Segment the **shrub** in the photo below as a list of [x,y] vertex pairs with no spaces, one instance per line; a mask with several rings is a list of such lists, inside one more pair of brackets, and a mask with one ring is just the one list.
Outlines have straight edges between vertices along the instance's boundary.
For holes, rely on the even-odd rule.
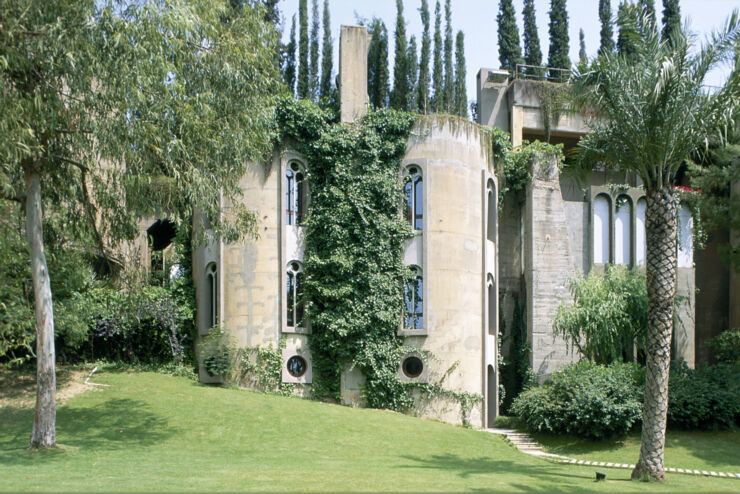
[[203,360],[203,364],[206,371],[211,377],[220,376],[229,376],[234,366],[234,360],[235,350],[229,341],[227,332],[219,326],[215,326],[208,335],[204,336],[201,343],[200,349]]
[[633,360],[634,343],[638,343],[638,348],[644,348],[644,341],[647,330],[647,295],[644,275],[618,266],[609,266],[602,275],[592,271],[586,278],[580,277],[570,279],[570,288],[573,298],[573,304],[564,304],[559,307],[554,323],[555,332],[576,348],[581,355],[598,363],[605,363],[617,360]]
[[551,381],[523,392],[513,403],[512,410],[522,421],[529,430],[538,432],[565,433],[588,439],[599,439],[628,432],[641,418],[641,397],[640,390],[636,383],[641,379],[642,372],[639,366],[632,364],[616,363],[606,366],[587,361],[581,361],[564,367],[552,375]]
[[735,329],[724,331],[710,340],[710,346],[713,351],[718,362],[721,362],[733,364],[740,362],[740,329],[736,328]]
[[706,366],[693,370],[681,360],[672,366],[669,385],[668,425],[672,428],[693,429],[706,429],[731,428],[740,424],[740,365],[736,364],[721,363],[713,366]]

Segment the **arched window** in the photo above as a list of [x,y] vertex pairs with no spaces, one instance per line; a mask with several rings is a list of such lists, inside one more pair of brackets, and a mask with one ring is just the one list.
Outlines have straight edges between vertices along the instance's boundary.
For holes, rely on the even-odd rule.
[[678,211],[678,240],[677,253],[678,267],[688,268],[693,267],[693,220],[690,209],[682,205]]
[[405,205],[404,203],[405,218],[415,230],[423,230],[423,192],[421,171],[419,167],[415,165],[411,165],[406,169],[406,173],[404,179],[404,183]]
[[610,262],[610,205],[609,198],[604,194],[600,194],[596,196],[593,205],[593,264],[606,264]]
[[291,261],[287,267],[286,300],[286,326],[291,327],[298,328],[303,326],[304,312],[303,289],[303,273],[302,265],[296,261]]
[[646,265],[646,233],[645,222],[646,202],[645,198],[641,198],[637,201],[636,208],[636,227],[635,231],[636,239],[635,245],[636,245],[636,258],[635,265]]
[[303,219],[305,212],[306,193],[305,172],[297,161],[290,162],[286,171],[286,180],[285,184],[286,196],[286,225],[300,225]]
[[488,331],[489,335],[496,335],[496,299],[495,286],[493,277],[490,273],[487,278],[487,285],[488,319]]
[[210,263],[206,268],[206,279],[208,298],[207,312],[209,319],[208,321],[209,327],[213,327],[217,325],[219,321],[219,315],[218,272],[216,263]]
[[489,179],[487,190],[487,218],[486,239],[495,243],[496,233],[497,210],[496,205],[497,201],[494,182]]
[[625,195],[620,195],[617,199],[616,203],[615,226],[615,247],[614,260],[615,264],[621,264],[630,265],[632,260],[631,255],[631,229],[632,203],[630,198]]
[[404,291],[405,314],[404,321],[404,329],[423,329],[423,278],[421,269],[416,266],[411,266],[412,275],[412,279],[407,282]]

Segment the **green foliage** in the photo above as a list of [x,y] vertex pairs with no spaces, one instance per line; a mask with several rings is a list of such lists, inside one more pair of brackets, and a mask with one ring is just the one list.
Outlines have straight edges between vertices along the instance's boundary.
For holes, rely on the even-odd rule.
[[229,376],[235,364],[234,359],[235,350],[234,345],[230,342],[228,333],[222,326],[214,326],[208,334],[202,337],[200,345],[200,352],[206,372],[212,377],[219,376],[225,377]]
[[307,0],[299,0],[299,30],[298,53],[298,69],[297,94],[299,99],[304,99],[310,96],[309,56],[308,10]]
[[466,68],[464,42],[464,32],[458,31],[456,38],[456,63],[455,76],[454,99],[454,104],[452,109],[452,113],[465,118],[468,113],[466,79]]
[[237,349],[234,353],[234,364],[231,370],[230,381],[240,386],[272,392],[285,396],[291,396],[296,384],[282,382],[282,372],[283,360],[281,351],[285,346],[285,339],[281,339],[276,349],[271,345],[245,347]]
[[[550,45],[548,55],[548,66],[556,68],[567,69],[571,69],[571,64],[569,54],[568,15],[566,5],[566,0],[551,0],[551,6],[549,14],[550,19],[549,26]],[[551,72],[550,77],[560,77],[559,72]]]
[[681,17],[679,0],[663,0],[663,7],[664,5],[662,20],[663,27],[662,32],[662,36],[664,40],[670,39],[673,34],[681,28]]
[[406,22],[403,13],[403,0],[396,0],[397,11],[396,24],[394,36],[395,45],[394,64],[394,81],[393,88],[390,95],[390,107],[397,110],[407,110],[408,96],[409,89],[408,84],[408,75],[409,69],[407,55]]
[[601,23],[600,36],[600,45],[598,54],[601,56],[605,54],[611,54],[614,50],[613,29],[611,11],[611,5],[610,0],[599,0],[599,18]]
[[617,19],[618,32],[617,45],[617,53],[628,59],[632,59],[636,54],[638,49],[638,45],[641,41],[638,26],[641,16],[640,12],[637,6],[623,2],[619,4]]
[[388,38],[386,26],[382,20],[378,18],[373,18],[369,30],[372,37],[368,53],[368,93],[371,106],[378,109],[387,108],[388,104],[389,84],[388,53]]
[[672,428],[691,429],[704,429],[733,428],[740,424],[740,365],[725,363],[691,369],[682,360],[672,366],[669,385],[668,425]]
[[431,45],[430,32],[430,15],[428,5],[428,0],[422,0],[421,7],[419,10],[423,27],[423,31],[421,47],[421,51],[418,80],[418,111],[424,115],[429,112],[429,86],[430,68],[429,70]]
[[578,67],[579,71],[583,72],[583,71],[587,70],[588,66],[588,60],[585,43],[585,35],[582,28],[579,31],[579,58]]
[[296,62],[296,19],[294,14],[292,18],[289,38],[289,42],[285,47],[285,60],[283,74],[283,80],[287,87],[290,94],[295,96],[296,92],[296,73],[297,69]]
[[497,164],[497,170],[502,170],[505,181],[499,191],[499,203],[503,198],[505,193],[510,191],[516,193],[523,191],[532,178],[532,164],[534,159],[541,156],[555,156],[561,164],[564,160],[562,144],[552,145],[538,141],[531,142],[525,141],[523,145],[516,149],[512,149],[510,134],[496,127],[487,130],[491,139],[492,152]]
[[513,72],[516,64],[521,62],[521,50],[519,38],[519,31],[516,23],[515,12],[512,0],[501,0],[499,3],[499,10],[497,17],[499,59],[501,67],[509,70]]
[[625,434],[640,420],[642,407],[640,389],[636,384],[644,373],[641,368],[632,364],[615,363],[608,366],[599,365],[589,361],[584,361],[567,365],[551,376],[551,381],[523,392],[515,399],[512,410],[525,424],[530,431],[560,434],[571,434],[581,438],[598,439]]
[[[500,387],[503,388],[501,393],[500,412],[505,415],[510,412],[513,401],[521,392],[535,385],[537,377],[530,364],[530,356],[531,348],[527,341],[527,329],[524,308],[519,302],[519,295],[515,293],[512,323],[512,327],[507,331],[502,318],[501,325],[501,336],[499,340],[502,344],[504,339],[509,340],[509,349],[508,356],[499,361]],[[501,293],[501,301],[505,294]],[[498,355],[502,355],[501,348]]]
[[406,55],[407,63],[407,77],[408,81],[407,84],[408,90],[406,107],[409,111],[414,112],[418,111],[417,96],[418,98],[418,59],[416,38],[413,34],[409,39],[409,43]]
[[309,48],[309,94],[312,101],[318,101],[319,85],[320,85],[319,58],[319,36],[320,32],[318,0],[312,0],[312,17]]
[[451,0],[445,0],[445,27],[444,50],[444,69],[443,92],[443,112],[453,114],[454,112],[453,104],[454,90],[453,53],[452,20],[451,22]]
[[710,346],[714,353],[715,359],[719,362],[730,364],[736,364],[740,363],[740,329],[736,328],[734,329],[724,331],[710,340]]
[[443,112],[443,104],[444,100],[443,93],[443,81],[444,77],[443,60],[443,44],[441,32],[441,24],[440,1],[437,0],[435,6],[434,39],[433,64],[432,73],[432,91],[433,95],[431,99],[431,109],[433,113]]
[[574,302],[560,305],[554,321],[554,331],[578,350],[579,354],[598,363],[607,363],[615,361],[636,359],[633,349],[635,345],[642,351],[645,347],[645,340],[647,332],[647,294],[644,274],[618,266],[607,266],[603,275],[592,271],[586,278],[577,277],[570,280],[570,288]]
[[409,274],[402,261],[402,243],[412,235],[410,227],[398,214],[398,206],[402,201],[399,171],[408,135],[415,120],[413,115],[391,111],[376,111],[368,113],[359,126],[331,125],[327,114],[314,107],[285,100],[277,107],[277,117],[283,139],[290,139],[309,162],[308,174],[311,185],[311,203],[306,225],[305,252],[307,311],[311,320],[312,336],[310,340],[314,373],[313,392],[318,397],[338,398],[341,369],[352,361],[366,377],[366,397],[369,406],[399,410],[408,408],[412,402],[408,390],[396,377],[400,355],[399,317],[403,310],[402,283]]
[[534,0],[525,0],[523,10],[523,19],[524,27],[523,31],[524,51],[524,62],[529,65],[538,66],[542,65],[542,56],[536,22],[535,9],[535,4]]
[[329,5],[328,0],[324,0],[323,13],[323,37],[322,48],[321,77],[319,99],[337,99],[336,89],[333,85],[333,44],[331,35],[330,16]]
[[543,122],[545,137],[545,142],[550,142],[551,132],[552,126],[557,124],[569,101],[569,90],[567,85],[560,83],[553,83],[545,81],[541,81],[536,84],[537,91],[537,95],[540,101],[540,106],[543,116]]

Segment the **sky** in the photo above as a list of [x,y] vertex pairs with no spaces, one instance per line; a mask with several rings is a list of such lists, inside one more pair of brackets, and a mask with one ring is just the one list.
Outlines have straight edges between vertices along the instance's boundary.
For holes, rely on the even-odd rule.
[[[497,27],[498,0],[451,0],[453,39],[459,29],[465,34],[466,76],[468,101],[476,100],[476,75],[480,68],[498,68]],[[395,29],[396,9],[396,0],[329,0],[332,36],[334,43],[334,71],[337,72],[338,42],[340,25],[356,25],[358,17],[368,19],[376,16],[384,20],[389,32],[389,67],[392,72],[394,47],[393,33]],[[680,0],[681,16],[689,23],[690,30],[697,36],[697,43],[703,41],[706,35],[721,27],[733,10],[740,8],[740,0]],[[598,16],[598,0],[567,0],[569,20],[570,59],[573,63],[578,60],[579,29],[584,29],[586,49],[590,58],[595,56],[600,42],[600,24]],[[550,0],[535,0],[536,16],[543,60],[546,64],[549,43],[548,29]],[[418,10],[422,0],[403,0],[407,36],[416,35],[417,45],[421,46],[422,25]],[[288,42],[291,19],[295,13],[297,21],[298,0],[280,0],[279,5],[283,18],[283,40]],[[730,67],[726,66],[712,72],[707,79],[707,85],[720,85],[729,74]],[[524,0],[514,0],[520,37],[523,31],[522,10]],[[431,23],[430,29],[432,37],[434,29],[434,0],[429,0]],[[662,0],[655,0],[658,17],[662,18]],[[619,0],[611,0],[612,14],[616,15]],[[444,0],[441,0],[442,32],[444,37]],[[308,0],[309,10],[309,29],[311,21],[311,5],[314,0]],[[320,11],[323,7],[323,0],[318,0]],[[321,11],[318,17],[321,23]]]

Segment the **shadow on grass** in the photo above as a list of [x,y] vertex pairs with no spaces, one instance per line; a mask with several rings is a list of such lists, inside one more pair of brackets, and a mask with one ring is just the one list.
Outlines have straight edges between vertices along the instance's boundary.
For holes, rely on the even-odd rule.
[[[148,446],[162,442],[180,432],[175,428],[169,427],[167,418],[153,413],[145,402],[131,399],[112,399],[99,404],[83,408],[71,407],[60,407],[57,412],[57,441],[66,448],[72,450],[114,450]],[[37,455],[27,450],[28,442],[33,421],[34,409],[7,407],[0,412],[0,464],[22,464],[41,459],[50,459],[59,455],[52,451],[47,454]]]
[[[499,489],[517,489],[530,490],[534,489],[563,490],[583,489],[583,483],[593,479],[588,475],[581,475],[569,472],[560,466],[543,461],[538,464],[498,459],[487,457],[471,458],[448,454],[428,457],[402,456],[413,464],[399,465],[398,468],[421,469],[427,469],[437,471],[448,471],[462,478],[468,478],[481,475],[501,475],[501,483],[482,490]],[[523,484],[517,484],[516,479],[528,478],[531,483]]]

